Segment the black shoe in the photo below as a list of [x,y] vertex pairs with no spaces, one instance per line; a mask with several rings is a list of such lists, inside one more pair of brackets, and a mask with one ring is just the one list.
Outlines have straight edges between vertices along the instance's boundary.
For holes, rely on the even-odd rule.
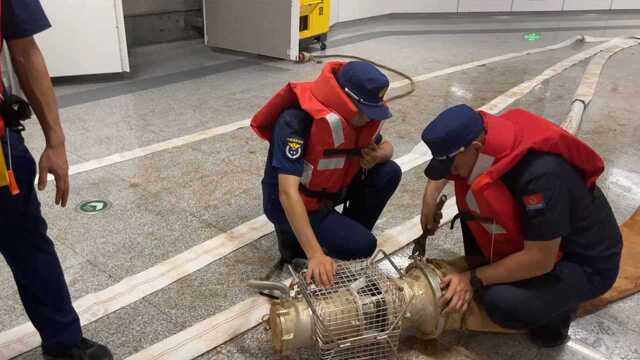
[[569,341],[569,329],[572,322],[576,319],[577,307],[575,307],[562,314],[558,315],[548,323],[539,327],[530,329],[529,334],[530,340],[535,344],[543,348],[552,348],[564,345]]
[[113,357],[109,349],[105,346],[84,338],[82,338],[79,344],[71,349],[63,352],[55,353],[44,353],[44,359],[47,360],[113,360]]
[[561,346],[565,344],[569,341],[570,337],[568,333],[569,327],[561,328],[543,327],[545,326],[537,328],[531,329],[529,333],[530,340],[536,345],[543,348],[552,348]]

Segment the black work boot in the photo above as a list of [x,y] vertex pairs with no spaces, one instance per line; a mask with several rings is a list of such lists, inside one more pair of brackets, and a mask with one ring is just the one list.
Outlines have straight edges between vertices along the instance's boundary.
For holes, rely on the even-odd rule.
[[531,341],[538,346],[544,348],[554,348],[565,344],[570,340],[569,331],[570,325],[576,316],[576,311],[574,310],[569,311],[569,312],[559,316],[558,319],[544,325],[529,330],[529,336]]
[[552,327],[542,326],[530,330],[529,335],[531,341],[536,345],[542,348],[552,348],[560,346],[566,344],[569,340],[569,327]]
[[50,353],[44,352],[43,354],[45,360],[113,360],[113,357],[110,351],[106,346],[97,343],[83,337],[78,345],[68,350],[61,352]]

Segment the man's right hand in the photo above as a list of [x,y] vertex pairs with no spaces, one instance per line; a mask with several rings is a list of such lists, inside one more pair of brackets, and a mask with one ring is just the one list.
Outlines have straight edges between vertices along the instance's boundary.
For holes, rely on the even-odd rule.
[[40,158],[38,166],[39,170],[38,185],[38,190],[41,191],[45,190],[48,182],[48,174],[52,174],[54,176],[56,187],[55,204],[66,208],[69,194],[69,168],[64,143],[61,144],[54,146],[46,146]]
[[[429,180],[426,185],[422,201],[421,223],[423,232],[430,235],[434,234],[437,230],[443,216],[442,213],[442,205],[444,205],[441,194],[448,182],[447,179],[433,181]],[[439,196],[441,200],[437,200]],[[446,201],[446,196],[443,200]]]
[[324,254],[320,254],[309,258],[308,269],[306,275],[306,280],[309,285],[313,280],[317,286],[325,288],[329,287],[333,285],[337,266],[334,260]]
[[437,202],[430,201],[423,205],[421,217],[421,221],[422,229],[424,233],[432,234],[436,232],[439,226],[442,219],[443,215],[441,210],[437,209]]

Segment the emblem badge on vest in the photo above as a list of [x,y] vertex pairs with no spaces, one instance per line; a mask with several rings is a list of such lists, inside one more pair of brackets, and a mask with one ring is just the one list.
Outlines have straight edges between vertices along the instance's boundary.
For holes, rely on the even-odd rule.
[[293,138],[288,138],[287,140],[286,153],[287,156],[292,159],[296,159],[301,156],[302,150],[302,146],[304,142],[301,140]]
[[529,195],[523,197],[523,201],[526,209],[529,213],[543,212],[545,208],[545,201],[544,197],[540,192],[535,194]]

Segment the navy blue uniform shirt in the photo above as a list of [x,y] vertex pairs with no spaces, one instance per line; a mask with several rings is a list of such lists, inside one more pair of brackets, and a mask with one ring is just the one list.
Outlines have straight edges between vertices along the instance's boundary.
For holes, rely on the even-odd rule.
[[[284,174],[302,177],[304,169],[304,161],[305,147],[313,120],[309,114],[297,108],[291,108],[284,111],[280,116],[274,127],[262,183],[263,193],[263,205],[266,216],[274,223],[286,223],[287,219],[279,199],[278,174]],[[382,136],[378,135],[374,142],[379,144],[382,140]]]
[[607,200],[602,192],[597,186],[593,192],[588,189],[580,172],[561,157],[553,154],[531,151],[508,172],[501,178],[521,207],[523,216],[522,225],[524,238],[528,241],[544,241],[561,238],[565,259],[595,267],[606,266],[611,263],[609,259],[619,256],[622,248],[622,243],[617,224]]
[[49,28],[51,24],[46,16],[39,0],[2,0],[3,9],[2,10],[2,33],[5,40],[9,40],[22,38],[32,36]]

